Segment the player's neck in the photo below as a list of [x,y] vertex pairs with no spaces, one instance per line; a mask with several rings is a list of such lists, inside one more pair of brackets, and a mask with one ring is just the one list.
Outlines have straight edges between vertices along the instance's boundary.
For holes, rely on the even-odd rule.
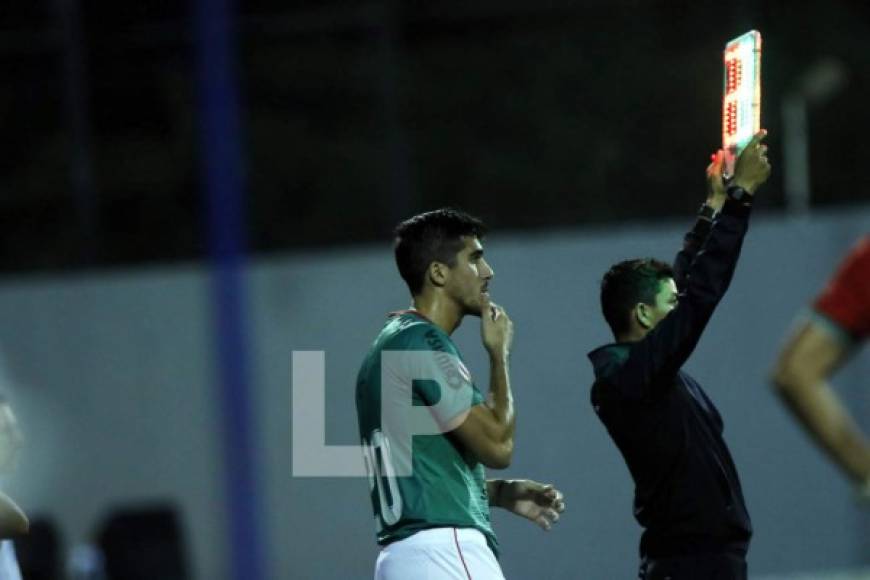
[[439,294],[427,294],[413,297],[412,308],[421,314],[449,335],[460,325],[463,315],[459,307],[455,301],[447,299]]

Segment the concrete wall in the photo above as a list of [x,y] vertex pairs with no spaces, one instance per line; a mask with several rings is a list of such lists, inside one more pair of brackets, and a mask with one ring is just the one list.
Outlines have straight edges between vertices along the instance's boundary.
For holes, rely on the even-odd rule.
[[[58,520],[69,543],[83,540],[111,503],[172,499],[183,509],[198,579],[226,577],[225,518],[207,275],[200,267],[4,282],[0,288],[0,348],[4,382],[29,439],[19,470],[8,489],[30,512],[49,512]],[[502,564],[508,578],[632,578],[636,570],[639,529],[631,517],[632,486],[626,467],[587,402],[592,375],[585,353],[610,338],[598,308],[598,282],[606,267],[620,259],[644,254],[671,259],[691,218],[681,223],[516,235],[496,232],[485,245],[496,274],[491,291],[516,322],[513,381],[519,413],[515,462],[505,475],[553,481],[566,493],[569,507],[562,521],[550,534],[497,511],[493,519],[503,547]],[[799,222],[757,214],[731,289],[686,368],[701,381],[726,420],[726,437],[737,464],[756,529],[749,563],[754,574],[781,574],[870,564],[870,521],[853,503],[848,485],[806,439],[769,390],[764,377],[795,313],[816,293],[850,243],[869,228],[870,207],[858,207]],[[252,265],[250,281],[253,379],[262,503],[271,578],[346,579],[370,577],[377,551],[365,480],[291,477],[290,364],[292,350],[323,350],[326,354],[328,443],[357,444],[353,389],[358,364],[389,310],[406,307],[409,301],[386,246],[299,254],[261,260]],[[835,381],[865,426],[870,428],[870,356],[864,351]],[[468,319],[454,335],[480,385],[488,384],[477,319]]]

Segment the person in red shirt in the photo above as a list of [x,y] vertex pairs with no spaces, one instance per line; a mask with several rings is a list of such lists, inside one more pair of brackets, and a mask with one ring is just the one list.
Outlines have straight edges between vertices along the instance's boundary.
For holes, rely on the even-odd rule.
[[773,372],[773,384],[785,403],[801,422],[811,436],[856,485],[864,498],[870,499],[870,444],[829,384],[831,376],[857,352],[870,335],[870,234],[863,236],[842,263],[812,307],[812,314],[788,339],[779,357]]

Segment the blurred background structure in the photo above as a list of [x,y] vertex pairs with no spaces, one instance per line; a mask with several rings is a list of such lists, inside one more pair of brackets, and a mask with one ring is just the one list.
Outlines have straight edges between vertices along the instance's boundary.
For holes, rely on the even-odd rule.
[[[109,573],[130,540],[167,556],[163,578],[230,579],[370,578],[376,551],[365,480],[290,477],[290,360],[293,349],[326,351],[328,442],[356,443],[352,393],[357,365],[387,310],[407,306],[407,295],[393,265],[388,236],[397,221],[417,212],[452,204],[482,217],[494,231],[487,251],[497,272],[492,292],[518,322],[514,373],[521,417],[516,464],[508,474],[555,481],[569,496],[570,510],[552,535],[497,517],[508,578],[633,578],[638,530],[631,517],[629,475],[587,403],[591,374],[584,353],[609,339],[597,305],[597,280],[611,262],[634,255],[671,256],[704,196],[703,170],[720,140],[721,51],[726,41],[754,27],[763,33],[763,114],[775,172],[757,200],[758,211],[734,285],[692,364],[722,411],[757,531],[749,562],[757,578],[855,577],[870,566],[870,519],[850,498],[848,487],[787,417],[767,387],[766,372],[795,313],[816,293],[850,243],[870,228],[870,6],[863,0],[752,1],[612,0],[499,1],[295,0],[109,2],[105,0],[34,0],[0,5],[0,375],[29,441],[7,491],[42,522],[20,559],[36,558],[31,578],[56,578],[97,548]],[[860,421],[870,423],[870,360],[865,352],[837,379]],[[470,321],[457,339],[484,384],[485,365]]]
[[[836,62],[843,72],[845,87],[813,106],[810,115],[813,204],[822,207],[866,199],[870,175],[855,170],[870,154],[864,126],[870,94],[870,55],[866,43],[870,8],[860,0],[789,2],[576,1],[534,2],[526,0],[417,2],[345,0],[293,1],[247,0],[232,6],[237,48],[235,73],[241,100],[250,247],[256,253],[383,240],[396,220],[419,208],[456,204],[484,215],[499,229],[566,227],[681,215],[697,198],[698,168],[720,140],[721,50],[726,40],[753,26],[764,33],[764,121],[777,167],[782,167],[782,105],[819,61]],[[3,272],[64,270],[198,259],[205,255],[197,154],[197,95],[192,3],[161,0],[134,4],[91,0],[36,0],[6,3],[0,11],[0,114],[4,128],[0,173],[4,242],[0,262]],[[764,204],[772,210],[785,206],[784,175],[777,171]]]

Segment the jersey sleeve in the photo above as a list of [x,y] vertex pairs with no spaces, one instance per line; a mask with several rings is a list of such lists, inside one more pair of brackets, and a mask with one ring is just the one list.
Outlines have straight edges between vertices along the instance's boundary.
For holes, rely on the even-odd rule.
[[483,402],[484,398],[473,382],[471,375],[455,346],[448,336],[430,325],[417,325],[412,331],[407,349],[413,354],[408,357],[407,366],[408,378],[411,382],[414,405],[427,407],[439,424],[445,425],[474,406]]
[[862,340],[870,336],[870,236],[865,236],[843,261],[814,304],[814,310],[838,326],[856,340]]

